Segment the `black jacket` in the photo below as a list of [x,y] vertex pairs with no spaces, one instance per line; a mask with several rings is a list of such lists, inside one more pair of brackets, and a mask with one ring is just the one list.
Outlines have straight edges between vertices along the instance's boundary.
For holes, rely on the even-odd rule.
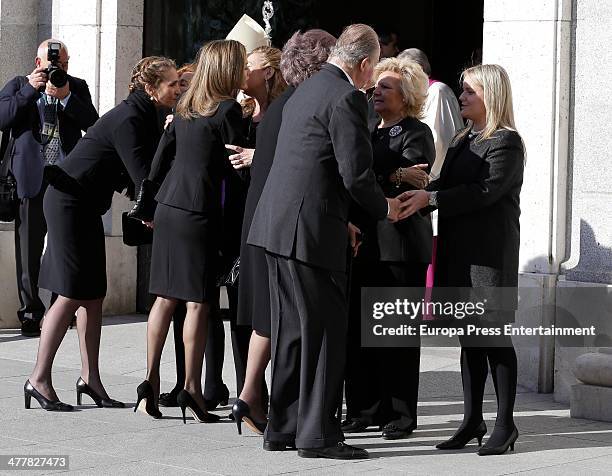
[[438,266],[436,272],[436,283],[441,286],[499,286],[510,287],[517,286],[520,238],[520,193],[523,180],[524,160],[524,151],[521,139],[517,132],[502,129],[497,131],[493,137],[479,142],[467,135],[455,143],[448,151],[438,180],[430,184],[428,190],[438,190]]
[[[224,144],[244,145],[242,113],[240,105],[235,100],[225,100],[219,104],[217,112],[209,117],[200,117],[188,120],[176,115],[167,130],[157,150],[149,178],[155,182],[162,184],[156,198],[159,203],[199,213],[212,213],[217,214],[221,211],[222,193],[221,186],[223,178],[236,173],[227,159],[228,152]],[[168,163],[172,163],[168,173],[163,177]]]
[[[6,146],[10,130],[15,140],[15,145],[11,170],[16,179],[20,198],[31,198],[38,194],[42,185],[44,164],[40,137],[41,123],[37,102],[41,93],[32,87],[25,76],[17,76],[7,83],[0,93],[0,129],[4,130],[2,152]],[[66,155],[71,152],[81,137],[81,131],[86,131],[98,120],[98,114],[93,105],[88,87],[84,80],[68,76],[71,95],[65,109],[58,105],[58,118],[60,138],[63,151]]]
[[348,241],[347,223],[351,198],[378,220],[387,216],[387,202],[372,170],[372,151],[367,122],[367,103],[365,95],[351,85],[341,69],[331,64],[325,64],[320,71],[301,83],[285,105],[273,163],[253,218],[247,243],[265,248],[269,252],[288,257],[328,270],[346,271],[346,260]]
[[139,188],[142,181],[147,176],[161,133],[156,108],[144,91],[137,91],[132,93],[123,101],[104,115],[87,133],[65,160],[58,165],[47,167],[45,171],[51,184],[62,190],[86,197],[101,215],[111,207],[113,193],[128,188],[129,194],[134,199],[133,187]]
[[[374,170],[379,183],[387,197],[395,197],[401,193],[416,188],[407,183],[402,183],[398,188],[388,177],[400,167],[408,167],[419,164],[427,164],[429,170],[435,158],[435,148],[432,133],[428,126],[415,118],[406,117],[394,127],[374,128],[372,135],[374,158]],[[360,228],[364,234],[364,243],[359,252],[371,254],[373,259],[394,262],[414,262],[427,263],[431,262],[432,244],[432,227],[429,215],[415,214],[397,223],[392,223],[385,219],[375,223],[362,213],[357,213]]]

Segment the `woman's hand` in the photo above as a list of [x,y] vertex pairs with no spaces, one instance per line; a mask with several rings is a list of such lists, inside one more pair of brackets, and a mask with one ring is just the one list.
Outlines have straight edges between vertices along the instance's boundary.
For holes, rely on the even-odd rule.
[[356,226],[349,222],[348,224],[348,228],[350,243],[352,250],[352,257],[356,257],[358,253],[358,250],[362,243],[361,236],[360,238],[361,233],[360,229]]
[[173,120],[174,116],[173,114],[170,114],[166,116],[165,124],[164,125],[164,129],[166,129]]
[[142,221],[143,224],[149,228],[152,229],[154,228],[154,222],[152,221]]
[[430,192],[427,192],[423,190],[416,190],[414,191],[408,191],[404,192],[397,197],[396,198],[403,202],[404,207],[400,215],[400,219],[403,219],[407,217],[412,215],[422,208],[426,207],[429,203],[429,196]]
[[255,150],[253,149],[243,148],[239,146],[229,144],[225,144],[225,147],[230,150],[236,152],[236,153],[229,156],[229,159],[234,169],[240,169],[245,168],[251,166]]
[[[401,182],[408,183],[419,189],[425,188],[429,182],[429,176],[425,170],[430,166],[427,164],[417,164],[410,167],[397,169],[400,171],[400,178]],[[389,176],[389,180],[393,183],[397,183],[397,171],[395,171]]]

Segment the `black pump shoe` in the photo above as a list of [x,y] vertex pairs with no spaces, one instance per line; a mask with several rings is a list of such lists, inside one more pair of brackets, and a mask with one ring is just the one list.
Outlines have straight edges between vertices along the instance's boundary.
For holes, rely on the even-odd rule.
[[519,435],[517,430],[516,425],[506,441],[501,444],[501,445],[493,447],[488,445],[488,441],[483,447],[479,449],[478,454],[479,456],[496,455],[500,455],[504,453],[509,449],[514,452],[514,446],[517,439]]
[[26,410],[31,408],[31,398],[34,397],[43,409],[49,411],[59,411],[64,412],[73,411],[74,407],[68,404],[66,404],[58,400],[49,400],[37,391],[32,385],[28,379],[24,385],[24,401]]
[[223,406],[227,406],[229,402],[229,395],[230,393],[228,388],[224,383],[219,393],[214,397],[210,399],[204,399],[207,410],[213,410],[219,406],[219,405]]
[[160,406],[169,407],[179,407],[176,398],[178,394],[182,389],[175,387],[169,392],[160,394],[158,401]]
[[241,399],[237,399],[232,408],[232,414],[236,423],[239,435],[242,435],[241,424],[243,421],[251,430],[260,435],[264,435],[263,434],[267,425],[267,421],[259,422],[255,420],[251,415],[249,405]]
[[219,421],[220,417],[217,415],[209,413],[200,407],[190,394],[186,390],[182,390],[177,396],[177,401],[180,408],[181,408],[184,424],[186,424],[186,417],[185,412],[188,407],[197,422],[204,423],[213,423]]
[[482,445],[482,439],[487,431],[486,423],[482,420],[476,427],[472,426],[459,430],[448,440],[436,445],[436,448],[445,450],[456,449],[460,449],[466,446],[472,439],[477,438],[479,446]]
[[97,394],[80,376],[76,383],[77,405],[82,405],[82,394],[88,395],[95,403],[99,408],[105,407],[106,408],[125,408],[125,403],[110,398],[106,399]]
[[138,410],[151,416],[156,419],[160,419],[162,415],[154,401],[154,393],[153,388],[149,381],[145,380],[137,388],[137,401],[134,409],[134,413]]

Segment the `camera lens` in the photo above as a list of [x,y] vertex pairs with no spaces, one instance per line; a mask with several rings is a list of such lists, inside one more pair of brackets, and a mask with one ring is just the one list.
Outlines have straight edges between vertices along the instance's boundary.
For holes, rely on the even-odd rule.
[[48,74],[49,82],[54,86],[58,88],[65,86],[68,80],[67,73],[62,69],[58,67],[54,66],[50,66],[48,69]]

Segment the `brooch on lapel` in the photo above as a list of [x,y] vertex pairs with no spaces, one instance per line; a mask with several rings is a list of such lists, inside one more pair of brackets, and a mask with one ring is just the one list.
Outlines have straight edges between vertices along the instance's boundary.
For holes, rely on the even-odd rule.
[[390,129],[389,134],[390,137],[395,137],[401,133],[403,129],[402,128],[401,126],[397,125],[395,126],[394,126]]

